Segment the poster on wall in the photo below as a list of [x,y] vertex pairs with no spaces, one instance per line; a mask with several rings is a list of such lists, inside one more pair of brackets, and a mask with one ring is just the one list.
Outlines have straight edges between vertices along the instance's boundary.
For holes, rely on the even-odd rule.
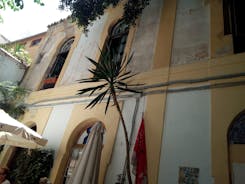
[[198,184],[198,178],[199,172],[199,168],[185,167],[180,167],[179,170],[179,184]]

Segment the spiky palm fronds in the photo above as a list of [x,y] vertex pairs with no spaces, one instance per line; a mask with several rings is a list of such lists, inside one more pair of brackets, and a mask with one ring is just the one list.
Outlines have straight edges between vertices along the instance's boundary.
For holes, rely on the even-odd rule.
[[100,62],[96,62],[96,61],[92,59],[87,57],[88,60],[92,63],[94,67],[88,70],[94,75],[90,78],[88,78],[79,80],[79,83],[86,83],[101,82],[98,86],[86,88],[79,90],[78,95],[81,95],[88,92],[90,96],[96,92],[100,92],[87,106],[86,108],[90,107],[91,108],[95,106],[95,105],[99,103],[108,95],[107,103],[106,104],[105,112],[106,114],[110,101],[112,98],[113,93],[123,92],[141,93],[131,88],[138,86],[143,84],[127,84],[127,80],[136,75],[130,71],[126,71],[126,68],[132,60],[133,54],[128,58],[124,57],[122,60],[118,60],[116,53],[108,51],[106,52],[101,52],[101,57]]
[[111,98],[120,116],[120,117],[125,137],[126,147],[126,168],[128,179],[129,184],[132,184],[130,169],[130,164],[129,153],[130,149],[128,135],[124,119],[118,102],[117,97],[118,92],[122,92],[122,91],[126,92],[141,93],[131,88],[142,84],[134,84],[128,85],[127,80],[136,75],[131,73],[131,71],[126,71],[126,68],[132,60],[133,54],[127,60],[126,56],[122,61],[119,56],[115,52],[111,52],[107,47],[106,52],[101,52],[101,58],[99,62],[97,62],[90,58],[86,58],[93,64],[94,68],[88,70],[93,74],[93,77],[79,80],[80,83],[86,83],[101,82],[97,86],[93,87],[86,88],[79,90],[78,95],[81,95],[89,92],[91,95],[97,92],[99,93],[94,96],[96,96],[86,107],[93,108],[96,104],[101,103],[105,96],[108,96],[105,111],[106,114]]

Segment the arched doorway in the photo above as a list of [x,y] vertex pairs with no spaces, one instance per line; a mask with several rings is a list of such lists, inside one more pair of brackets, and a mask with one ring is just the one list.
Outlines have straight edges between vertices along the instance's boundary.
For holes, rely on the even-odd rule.
[[64,178],[64,182],[62,183],[66,184],[69,183],[69,180],[71,177],[75,167],[77,165],[79,154],[81,154],[82,151],[84,147],[87,143],[88,137],[91,131],[92,126],[89,126],[85,131],[81,132],[81,134],[76,142],[72,147],[71,154],[67,165],[66,172]]
[[[99,163],[96,165],[99,166],[100,155],[102,150],[102,142],[98,143],[95,139],[90,139],[94,136],[99,136],[103,139],[104,126],[102,123],[97,121],[98,122],[93,123],[85,124],[81,130],[76,138],[77,139],[73,139],[73,143],[70,149],[70,153],[66,167],[63,182],[63,184],[65,184],[69,183],[72,176],[74,180],[74,172],[79,172],[82,170],[76,170],[76,167],[80,164],[81,166],[81,157],[85,156],[85,160],[95,159],[99,159],[97,163]],[[94,153],[88,154],[87,153],[88,149],[87,149],[89,147],[94,143],[94,144],[98,145],[98,149],[96,148],[97,149],[99,154],[95,157],[97,158],[92,158]],[[98,132],[95,133],[94,129],[98,129],[98,123],[102,130],[102,134]],[[90,161],[88,161],[84,162],[85,163],[91,166],[88,162]],[[92,137],[89,138],[91,132],[92,135],[93,133]],[[100,169],[98,167],[94,170]],[[87,154],[87,157],[86,158],[86,154]],[[86,148],[86,144],[87,146],[87,148]]]
[[229,128],[227,136],[228,144],[228,157],[229,163],[230,183],[233,184],[244,184],[245,182],[245,131],[245,110],[244,110],[236,116],[232,122]]

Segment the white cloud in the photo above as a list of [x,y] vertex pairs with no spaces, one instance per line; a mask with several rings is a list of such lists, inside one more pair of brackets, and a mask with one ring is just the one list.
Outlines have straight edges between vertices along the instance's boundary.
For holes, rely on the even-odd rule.
[[70,13],[66,11],[62,11],[58,10],[59,0],[42,0],[45,4],[45,6],[41,6],[36,4],[33,2],[35,0],[25,0],[24,3],[24,9],[21,10],[17,12],[13,12],[12,10],[7,10],[3,12],[1,12],[1,14],[4,20],[3,24],[0,23],[0,34],[1,34],[7,38],[12,41],[27,37],[33,35],[43,32],[47,30],[47,26],[63,18],[66,18],[69,14]]

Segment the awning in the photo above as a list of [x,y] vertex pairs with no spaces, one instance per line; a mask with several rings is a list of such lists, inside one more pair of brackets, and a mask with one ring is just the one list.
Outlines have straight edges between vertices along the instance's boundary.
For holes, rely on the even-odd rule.
[[1,109],[0,110],[0,144],[4,144],[14,146],[26,148],[32,148],[32,149],[41,147],[46,145],[47,141],[47,140],[42,137],[42,136],[22,123],[9,116],[8,114]]

